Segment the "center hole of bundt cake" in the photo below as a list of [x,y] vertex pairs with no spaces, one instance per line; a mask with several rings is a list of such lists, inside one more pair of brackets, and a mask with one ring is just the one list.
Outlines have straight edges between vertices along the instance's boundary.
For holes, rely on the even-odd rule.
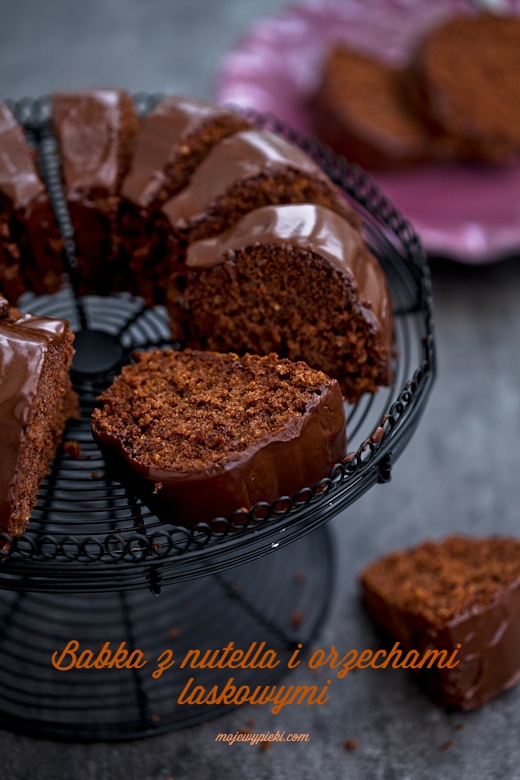
[[119,341],[119,337],[101,330],[82,330],[75,334],[74,346],[76,353],[73,359],[73,369],[79,373],[88,374],[97,374],[106,372],[116,368],[121,364],[124,356],[124,348]]

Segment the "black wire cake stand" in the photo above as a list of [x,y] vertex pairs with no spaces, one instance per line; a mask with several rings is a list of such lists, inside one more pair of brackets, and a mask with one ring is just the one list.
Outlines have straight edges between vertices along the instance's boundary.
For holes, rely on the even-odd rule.
[[[123,293],[108,297],[78,296],[73,232],[64,197],[56,141],[52,131],[49,98],[21,101],[12,107],[39,156],[39,162],[65,243],[64,262],[71,283],[53,296],[24,295],[18,307],[36,314],[68,319],[76,335],[72,382],[80,397],[81,417],[69,423],[62,445],[43,484],[29,526],[16,540],[1,534],[0,571],[0,726],[37,736],[80,741],[136,738],[198,723],[230,710],[226,705],[179,705],[178,695],[193,672],[173,666],[155,680],[150,662],[142,669],[56,669],[50,659],[74,639],[80,648],[98,652],[107,641],[113,651],[124,642],[129,652],[138,647],[151,661],[170,648],[179,659],[190,649],[219,649],[231,642],[241,650],[263,642],[277,653],[281,670],[298,644],[307,648],[322,626],[333,591],[334,563],[327,522],[377,483],[389,481],[392,467],[417,427],[435,378],[436,364],[429,269],[416,233],[361,170],[270,116],[249,114],[257,126],[279,131],[305,149],[341,188],[362,217],[367,242],[383,266],[390,285],[395,317],[395,374],[393,384],[347,407],[349,454],[326,478],[270,505],[265,503],[189,529],[159,521],[139,500],[105,475],[105,463],[90,434],[90,415],[101,392],[136,350],[171,345],[166,311]],[[271,684],[281,673],[275,670],[235,669],[235,685]],[[223,670],[197,669],[197,683],[209,688],[228,679]],[[139,95],[134,99],[141,114],[149,110],[159,96]]]

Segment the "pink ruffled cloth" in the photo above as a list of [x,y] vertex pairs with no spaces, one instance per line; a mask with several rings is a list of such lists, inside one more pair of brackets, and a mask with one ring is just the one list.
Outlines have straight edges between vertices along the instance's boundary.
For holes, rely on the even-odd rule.
[[[312,134],[312,124],[306,105],[319,80],[323,59],[332,44],[341,41],[396,64],[407,63],[418,41],[426,31],[449,15],[476,12],[479,3],[462,0],[312,0],[300,5],[289,7],[278,15],[259,21],[220,64],[216,86],[216,97],[223,102],[271,113],[308,134]],[[394,172],[374,172],[373,177],[392,201],[413,224],[429,253],[475,264],[495,261],[520,252],[520,163],[496,168],[468,165],[424,165],[410,170]],[[520,0],[501,0],[511,12],[520,15]]]

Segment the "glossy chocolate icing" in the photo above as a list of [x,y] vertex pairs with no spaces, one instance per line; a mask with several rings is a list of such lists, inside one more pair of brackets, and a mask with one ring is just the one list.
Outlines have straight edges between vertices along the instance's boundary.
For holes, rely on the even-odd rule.
[[13,209],[24,209],[35,199],[45,193],[45,189],[36,169],[34,158],[20,126],[6,105],[0,100],[0,191],[4,197],[8,199]]
[[0,436],[2,443],[2,452],[0,460],[0,529],[8,526],[11,507],[11,494],[18,478],[17,468],[20,447],[30,423],[33,406],[37,396],[39,383],[47,352],[55,344],[62,342],[67,331],[67,324],[64,320],[43,318],[28,314],[20,314],[17,310],[8,308],[5,299],[0,298]]
[[131,445],[106,431],[98,422],[95,413],[92,424],[93,434],[104,455],[108,473],[141,498],[162,521],[190,527],[199,522],[208,522],[217,517],[227,517],[240,508],[248,508],[260,501],[272,502],[281,496],[292,496],[301,488],[314,485],[322,478],[328,476],[331,468],[344,457],[347,448],[345,416],[341,391],[336,381],[325,378],[302,415],[291,418],[282,429],[275,430],[241,452],[231,452],[219,461],[197,471],[169,471],[147,465],[133,458],[127,450]]
[[187,223],[203,216],[211,201],[217,197],[237,181],[263,174],[269,175],[279,169],[292,168],[315,179],[320,179],[330,184],[321,170],[305,152],[279,135],[267,130],[249,130],[235,134],[219,143],[197,169],[187,186],[175,197],[166,202],[162,208],[171,225]]
[[391,343],[393,332],[393,320],[386,278],[378,262],[367,249],[361,233],[335,212],[322,206],[310,204],[290,204],[263,207],[247,213],[234,227],[215,237],[195,242],[188,248],[186,266],[195,269],[209,268],[224,262],[229,253],[255,245],[291,246],[323,256],[338,270],[352,278],[365,302],[364,313],[368,319],[376,318],[382,341]]
[[365,593],[366,603],[376,622],[391,633],[405,650],[414,649],[420,652],[431,649],[446,650],[449,656],[459,647],[457,657],[460,663],[452,668],[439,668],[435,665],[420,672],[420,681],[431,697],[441,705],[468,710],[481,706],[504,690],[517,684],[520,680],[520,581],[514,584],[493,604],[467,611],[452,620],[443,628],[429,629],[415,615],[403,613],[394,607],[388,605],[375,593]]
[[168,96],[160,101],[154,108],[141,122],[135,143],[135,150],[130,171],[123,182],[121,193],[124,198],[139,206],[148,207],[155,194],[157,185],[154,178],[173,156],[189,154],[190,148],[182,149],[182,141],[205,122],[224,116],[233,117],[232,112],[226,110],[219,105],[191,98],[176,96]]
[[138,122],[130,95],[122,90],[110,89],[96,89],[52,94],[53,121],[60,145],[63,174],[68,198],[78,198],[104,196],[116,193],[127,170],[129,161],[122,147],[132,139],[138,127]]
[[119,204],[119,188],[130,164],[134,136],[138,128],[138,119],[130,96],[122,90],[100,89],[54,94],[52,98],[54,128],[58,138],[64,183],[71,219],[75,230],[76,250],[81,280],[80,293],[108,294],[121,287],[120,270],[116,265],[119,238],[117,220]]
[[[3,251],[0,263],[5,270],[2,274],[4,291],[13,301],[28,287],[38,294],[55,292],[61,284],[62,268],[61,254],[62,244],[46,192],[35,163],[35,157],[26,140],[22,129],[6,105],[0,101],[0,198],[4,224],[2,231]],[[7,270],[14,260],[18,268]]]
[[520,578],[516,578],[507,587],[501,586],[492,602],[484,604],[470,604],[451,617],[435,625],[426,621],[422,615],[389,602],[362,579],[363,593],[366,604],[376,623],[398,641],[405,652],[412,649],[422,652],[428,650],[445,650],[448,657],[456,650],[459,663],[452,668],[440,668],[435,664],[429,669],[416,670],[420,683],[434,700],[441,705],[466,710],[477,708],[520,681]]

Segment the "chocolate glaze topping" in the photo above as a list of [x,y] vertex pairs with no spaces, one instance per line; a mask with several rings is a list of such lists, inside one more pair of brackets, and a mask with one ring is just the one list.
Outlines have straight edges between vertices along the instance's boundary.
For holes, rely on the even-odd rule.
[[133,149],[133,140],[138,128],[138,119],[131,97],[123,90],[100,89],[53,94],[53,123],[59,143],[63,177],[69,210],[75,233],[77,259],[80,272],[80,293],[94,292],[108,294],[121,286],[121,270],[115,265],[119,244],[117,217],[119,209],[119,191],[121,183],[129,168]]
[[6,105],[0,100],[0,191],[10,202],[13,209],[24,208],[35,198],[44,193],[44,186],[37,172],[33,156],[20,126]]
[[39,381],[45,358],[46,351],[55,343],[61,342],[65,336],[67,324],[64,320],[42,318],[28,314],[21,314],[15,310],[7,307],[5,299],[0,298],[0,435],[2,443],[2,451],[0,461],[0,527],[8,524],[10,509],[10,494],[17,476],[16,469],[18,458],[20,442],[30,421],[30,412],[37,394]]
[[[0,258],[0,263],[4,268],[4,292],[14,301],[28,287],[38,294],[51,293],[57,290],[61,283],[62,269],[61,256],[62,242],[58,232],[45,188],[37,170],[34,153],[30,148],[21,127],[5,104],[0,101],[0,202],[3,212],[2,239],[4,243],[4,257]],[[8,269],[13,258],[19,262],[18,274],[10,276]]]
[[[451,654],[456,650],[458,663],[451,668],[434,665],[417,672],[420,682],[434,700],[443,705],[468,710],[481,706],[504,690],[516,685],[520,679],[520,542],[515,539],[501,538],[475,539],[453,536],[444,541],[422,545],[410,552],[409,556],[417,555],[416,578],[410,584],[408,601],[402,602],[402,596],[396,595],[407,577],[404,567],[398,569],[403,553],[388,555],[389,567],[393,560],[399,585],[389,579],[386,583],[377,572],[380,561],[367,568],[361,577],[364,599],[375,621],[399,642],[405,653],[411,649],[422,652],[434,649]],[[446,578],[443,560],[446,555],[451,555],[452,578],[451,589],[445,584],[446,596],[436,595],[443,603],[434,610],[429,607],[430,594],[423,592],[426,574],[431,573],[432,586],[440,590]],[[466,562],[479,546],[481,550],[479,564],[467,573],[469,566]],[[429,547],[436,548],[436,555],[418,556]],[[459,590],[452,585],[458,577],[462,583]],[[415,603],[411,602],[411,593],[415,594]]]
[[161,209],[172,225],[180,221],[188,221],[202,216],[211,201],[237,181],[265,173],[270,173],[279,168],[292,168],[308,174],[312,177],[328,181],[319,167],[300,148],[274,133],[264,130],[251,130],[237,133],[219,143],[197,169],[190,182],[177,196],[168,201]]
[[450,656],[459,644],[457,658],[459,663],[452,668],[432,668],[421,675],[423,685],[434,699],[441,704],[468,710],[481,706],[504,690],[514,686],[520,681],[520,665],[518,658],[520,643],[520,581],[517,581],[492,604],[475,608],[458,615],[445,625],[429,633],[412,615],[404,615],[397,609],[384,604],[377,594],[366,595],[367,603],[376,620],[383,626],[390,627],[393,635],[404,648],[422,651],[429,649],[446,650]]
[[137,119],[130,96],[122,90],[100,89],[53,94],[53,119],[60,141],[63,172],[69,198],[80,197],[98,191],[113,193],[117,191],[127,168],[127,161],[121,160],[121,133],[132,135],[137,131]]
[[161,170],[168,161],[181,140],[204,121],[219,117],[224,113],[232,115],[220,106],[191,98],[175,96],[169,96],[160,101],[150,113],[142,120],[136,140],[132,167],[122,186],[122,196],[140,206],[147,207],[155,193],[155,183],[152,179],[153,174]]
[[341,272],[353,278],[366,303],[365,312],[368,318],[375,317],[379,325],[382,341],[392,341],[393,322],[385,276],[378,262],[367,250],[361,233],[335,212],[322,206],[310,204],[290,204],[264,207],[251,211],[232,228],[215,237],[195,242],[188,248],[186,266],[194,268],[209,268],[224,262],[228,253],[257,244],[281,246],[293,246],[324,256]]

